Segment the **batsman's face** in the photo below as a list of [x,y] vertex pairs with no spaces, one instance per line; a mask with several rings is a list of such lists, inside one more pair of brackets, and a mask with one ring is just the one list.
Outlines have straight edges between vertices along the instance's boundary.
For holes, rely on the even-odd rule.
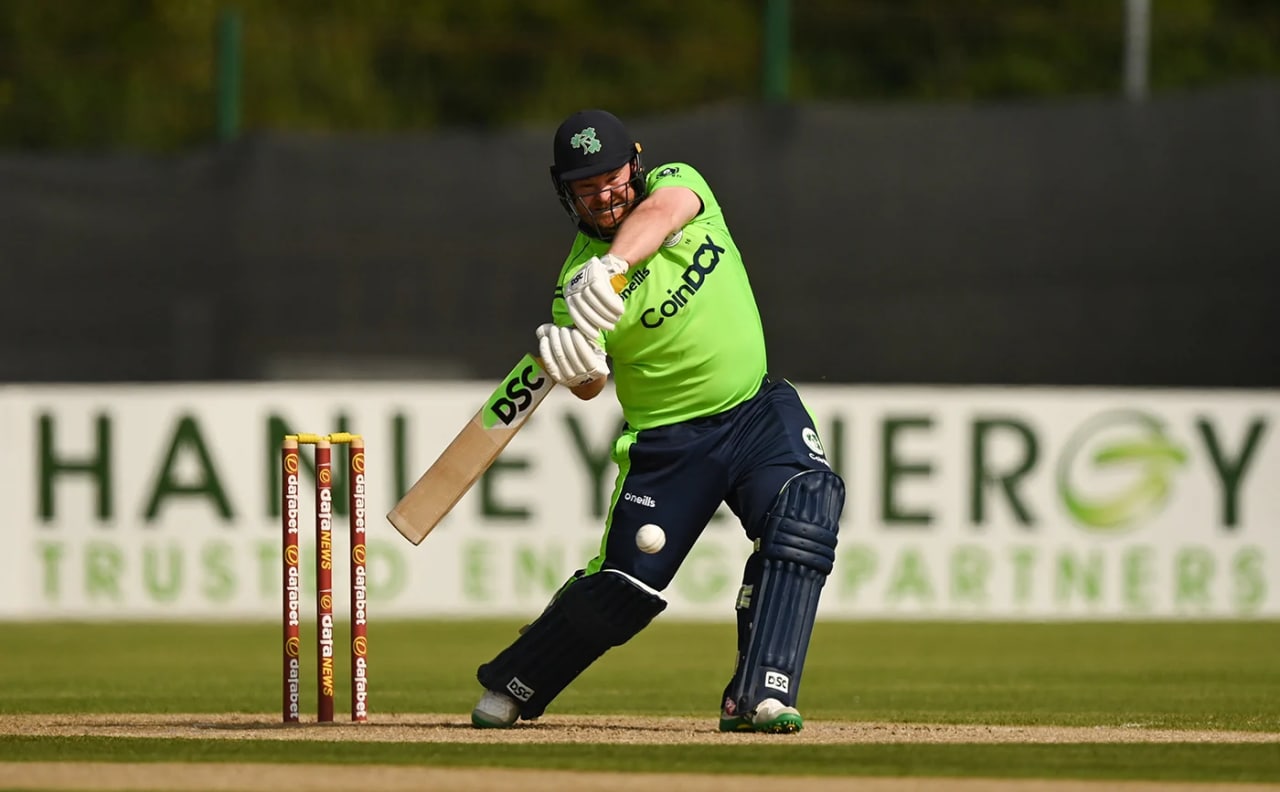
[[569,183],[575,201],[579,206],[579,214],[584,217],[589,217],[600,229],[615,230],[625,217],[635,196],[630,183],[631,165],[627,164],[617,169],[595,176],[577,180]]

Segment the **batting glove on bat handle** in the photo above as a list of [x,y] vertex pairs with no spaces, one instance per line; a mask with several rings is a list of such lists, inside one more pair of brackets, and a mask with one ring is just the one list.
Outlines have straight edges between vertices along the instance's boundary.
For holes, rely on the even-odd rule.
[[627,284],[626,274],[629,268],[628,262],[610,253],[602,257],[594,257],[587,261],[564,287],[564,298],[574,325],[590,338],[596,338],[601,331],[614,329],[624,310],[624,303],[619,293]]
[[598,344],[575,327],[562,327],[549,323],[539,326],[536,333],[538,341],[539,353],[544,368],[555,382],[571,388],[586,384],[609,374],[605,352]]

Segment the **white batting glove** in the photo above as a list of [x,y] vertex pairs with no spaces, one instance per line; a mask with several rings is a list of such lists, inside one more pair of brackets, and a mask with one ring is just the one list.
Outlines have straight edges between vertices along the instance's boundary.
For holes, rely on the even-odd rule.
[[554,324],[543,324],[536,330],[540,357],[547,373],[558,383],[571,388],[586,384],[609,374],[605,353],[595,340],[588,337],[575,327],[561,327]]
[[591,338],[596,338],[601,330],[613,330],[623,313],[624,304],[613,281],[616,276],[625,275],[629,267],[628,262],[610,253],[602,257],[593,257],[582,266],[564,286],[564,297],[571,317],[576,327]]

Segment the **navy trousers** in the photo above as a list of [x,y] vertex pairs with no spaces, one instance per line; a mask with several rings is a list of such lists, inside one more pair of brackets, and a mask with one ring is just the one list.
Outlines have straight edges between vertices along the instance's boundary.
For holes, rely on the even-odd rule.
[[[766,515],[787,480],[805,470],[830,469],[811,417],[791,383],[766,379],[756,396],[721,414],[637,432],[627,428],[614,444],[613,460],[620,466],[601,557],[592,562],[592,569],[609,568],[621,570],[660,592],[667,586],[723,501],[739,519],[750,539],[757,539]],[[654,555],[641,552],[635,544],[635,531],[648,522],[659,525],[666,532],[666,545]]]

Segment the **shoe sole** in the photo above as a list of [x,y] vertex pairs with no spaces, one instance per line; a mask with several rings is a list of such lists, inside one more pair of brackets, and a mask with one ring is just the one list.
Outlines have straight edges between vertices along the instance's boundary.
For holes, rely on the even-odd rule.
[[803,721],[801,716],[787,713],[760,725],[754,724],[750,719],[743,717],[721,718],[719,724],[719,731],[727,733],[747,733],[752,732],[774,734],[782,734],[797,733],[803,729]]
[[500,721],[492,721],[486,720],[474,713],[471,715],[471,723],[474,728],[487,729],[507,729],[512,728],[513,723],[509,723]]
[[761,724],[752,724],[751,728],[756,732],[774,734],[784,734],[797,733],[803,729],[803,720],[798,714],[784,713],[771,720]]

